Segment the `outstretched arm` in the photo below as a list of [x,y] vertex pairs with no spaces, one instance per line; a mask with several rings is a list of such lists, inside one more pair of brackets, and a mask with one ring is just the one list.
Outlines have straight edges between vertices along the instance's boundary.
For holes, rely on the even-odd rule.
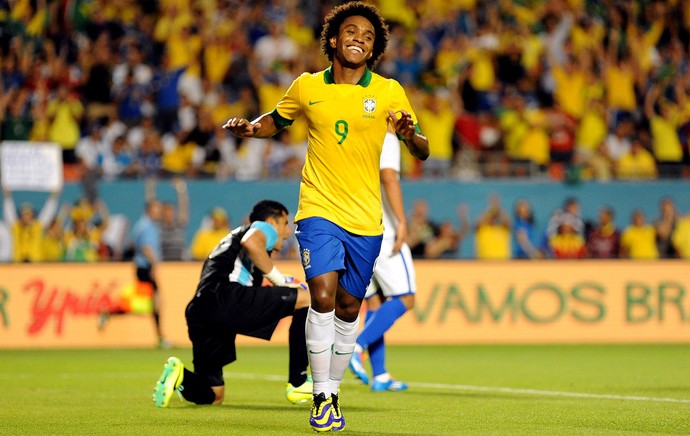
[[59,204],[60,190],[51,192],[46,202],[42,208],[37,218],[41,225],[45,230],[56,215],[58,210]]
[[145,184],[145,200],[147,203],[152,201],[156,199],[156,182],[155,178],[151,177],[146,179]]
[[406,111],[402,110],[400,118],[393,111],[389,110],[389,119],[398,136],[403,140],[411,154],[419,160],[426,160],[429,155],[429,146],[427,138],[416,131],[412,116]]
[[271,137],[281,129],[275,124],[271,113],[267,113],[250,122],[247,119],[234,117],[229,119],[222,127],[225,129],[229,130],[235,135],[239,137],[249,137],[264,138]]
[[17,213],[16,208],[12,194],[10,190],[4,187],[3,192],[3,213],[4,219],[10,226],[17,221]]
[[189,196],[186,185],[185,181],[181,178],[176,178],[173,182],[177,195],[178,207],[178,219],[182,225],[187,225],[189,218]]

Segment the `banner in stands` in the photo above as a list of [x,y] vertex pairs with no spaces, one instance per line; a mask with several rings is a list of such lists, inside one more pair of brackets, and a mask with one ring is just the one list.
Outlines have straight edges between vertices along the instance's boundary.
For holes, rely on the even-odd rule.
[[[690,343],[690,278],[687,273],[688,264],[682,261],[635,262],[627,261],[541,261],[529,262],[417,261],[418,292],[414,309],[403,316],[386,335],[387,342],[397,344],[558,343],[631,343],[645,342]],[[156,345],[153,320],[144,301],[128,300],[132,313],[115,316],[100,330],[98,324],[99,312],[106,307],[115,307],[121,304],[124,296],[140,295],[143,299],[147,294],[134,286],[134,267],[128,263],[106,264],[0,265],[0,348],[81,347],[147,347]],[[177,346],[189,346],[183,310],[194,292],[201,263],[168,263],[159,266],[157,273],[162,301],[162,327],[165,335]],[[286,344],[290,318],[281,321],[271,344]],[[287,274],[303,277],[300,265],[295,262],[279,262],[278,267]],[[266,342],[238,336],[238,344],[258,344]]]
[[62,188],[63,182],[62,154],[60,146],[55,143],[16,141],[3,141],[0,145],[0,176],[2,187],[12,191],[24,190],[29,191],[56,191]]

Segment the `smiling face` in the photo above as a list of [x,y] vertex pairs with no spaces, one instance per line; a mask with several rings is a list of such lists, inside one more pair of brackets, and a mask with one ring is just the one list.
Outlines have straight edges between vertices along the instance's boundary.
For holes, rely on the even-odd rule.
[[345,19],[341,25],[337,36],[330,39],[331,46],[335,49],[336,54],[335,59],[344,66],[350,68],[356,68],[365,65],[368,59],[372,58],[375,36],[375,31],[374,27],[370,21],[362,16],[352,16]]

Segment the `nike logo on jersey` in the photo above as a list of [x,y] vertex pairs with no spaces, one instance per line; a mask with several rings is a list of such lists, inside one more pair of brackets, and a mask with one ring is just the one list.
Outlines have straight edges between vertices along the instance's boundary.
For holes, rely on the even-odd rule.
[[313,105],[326,101],[324,100],[314,101],[310,100],[308,104],[311,106],[312,105]]

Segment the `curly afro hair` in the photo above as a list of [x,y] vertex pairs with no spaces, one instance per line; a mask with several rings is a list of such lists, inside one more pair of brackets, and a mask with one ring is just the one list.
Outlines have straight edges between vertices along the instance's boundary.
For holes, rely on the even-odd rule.
[[328,58],[332,62],[335,55],[335,49],[331,47],[329,40],[338,35],[340,27],[347,18],[353,16],[362,16],[371,22],[374,28],[375,36],[372,56],[367,61],[367,65],[370,69],[374,68],[385,51],[389,40],[389,29],[383,17],[375,6],[361,1],[352,1],[336,7],[326,16],[321,34],[320,42],[322,51]]

